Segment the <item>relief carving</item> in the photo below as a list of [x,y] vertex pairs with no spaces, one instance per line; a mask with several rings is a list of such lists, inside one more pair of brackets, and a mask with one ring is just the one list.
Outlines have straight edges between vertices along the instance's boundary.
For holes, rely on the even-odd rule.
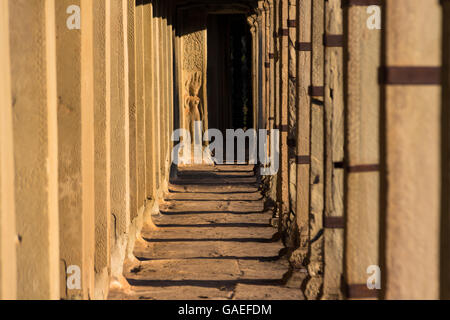
[[188,79],[185,84],[185,89],[186,93],[185,96],[184,113],[185,123],[186,129],[188,129],[191,135],[192,143],[194,138],[195,128],[195,121],[203,121],[203,117],[204,113],[202,106],[201,100],[199,96],[200,89],[202,86],[202,73],[198,71],[193,73]]

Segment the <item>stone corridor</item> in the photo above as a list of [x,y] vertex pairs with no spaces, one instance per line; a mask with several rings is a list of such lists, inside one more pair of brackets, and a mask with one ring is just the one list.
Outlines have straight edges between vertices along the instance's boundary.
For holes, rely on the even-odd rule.
[[[88,300],[123,299],[280,299],[312,300],[377,299],[450,299],[450,0],[0,0],[0,299]],[[201,153],[203,160],[191,167],[174,159],[195,160]],[[239,150],[237,157],[221,157],[222,151]],[[188,153],[196,136],[200,152]],[[237,165],[238,155],[255,161]]]
[[170,186],[158,213],[152,217],[154,224],[145,226],[134,250],[137,261],[126,266],[125,276],[132,287],[126,291],[110,292],[109,299],[254,299],[299,300],[303,299],[303,294],[287,281],[290,270],[285,248],[275,228],[271,225],[273,209],[265,207],[265,201],[253,165],[225,165],[211,166],[202,165],[180,169],[178,177]]

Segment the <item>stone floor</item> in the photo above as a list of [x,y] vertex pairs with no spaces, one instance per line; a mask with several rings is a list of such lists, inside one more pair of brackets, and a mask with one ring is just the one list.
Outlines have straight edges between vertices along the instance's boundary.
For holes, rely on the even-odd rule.
[[170,185],[170,190],[160,208],[160,214],[153,217],[155,226],[147,226],[142,231],[142,240],[137,242],[134,251],[138,263],[125,268],[125,276],[131,286],[128,292],[111,292],[109,299],[244,299],[302,300],[303,296],[299,288],[290,287],[286,280],[289,273],[289,264],[286,257],[282,256],[283,244],[275,235],[276,231],[270,224],[272,213],[264,208],[264,200],[259,190],[258,179],[254,172],[253,166],[227,166],[210,167],[202,166],[192,167],[181,170],[177,180]]

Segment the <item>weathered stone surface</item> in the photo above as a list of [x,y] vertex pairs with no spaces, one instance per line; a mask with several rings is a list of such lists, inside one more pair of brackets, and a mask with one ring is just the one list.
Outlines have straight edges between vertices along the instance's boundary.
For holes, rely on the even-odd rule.
[[14,171],[14,150],[13,129],[11,103],[11,79],[10,68],[9,21],[8,2],[3,1],[0,6],[0,70],[2,70],[0,77],[0,241],[1,245],[0,254],[0,299],[16,299],[17,295],[16,234],[16,227]]
[[[344,49],[340,47],[327,47],[325,48],[324,67],[324,98],[325,126],[324,133],[325,147],[324,170],[324,218],[333,217],[344,218],[344,168],[335,168],[335,163],[343,163],[344,157]],[[344,233],[343,229],[325,228],[324,233],[324,295],[330,295],[340,296],[340,285],[343,269],[343,241]],[[325,3],[325,34],[336,35],[343,35],[343,13],[340,0],[331,0]],[[360,28],[365,28],[363,23]]]
[[[180,298],[201,299],[255,299],[303,299],[300,288],[296,289],[284,287],[284,283],[289,275],[289,261],[279,256],[284,247],[279,238],[275,236],[276,230],[269,225],[270,212],[263,212],[264,200],[235,201],[213,200],[209,201],[195,200],[171,200],[161,205],[162,214],[152,217],[156,225],[144,227],[141,240],[136,242],[134,253],[140,262],[128,266],[124,274],[131,286],[130,294],[112,292],[109,299],[176,299]],[[225,196],[229,195],[216,190],[214,198],[219,199],[221,195]],[[181,297],[180,292],[186,293],[187,288],[191,290],[185,295]],[[180,180],[187,179],[180,176]],[[220,178],[222,182],[227,178]],[[256,210],[260,213],[251,213]]]

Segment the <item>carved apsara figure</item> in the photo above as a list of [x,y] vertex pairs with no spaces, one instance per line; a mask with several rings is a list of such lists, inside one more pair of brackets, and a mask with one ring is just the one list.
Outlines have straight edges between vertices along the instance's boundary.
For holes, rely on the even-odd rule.
[[202,85],[202,76],[201,72],[195,72],[186,82],[185,86],[186,90],[184,110],[185,112],[185,124],[191,135],[192,142],[194,141],[195,125],[196,121],[203,121],[203,116],[201,106],[201,100],[199,97],[199,92]]

